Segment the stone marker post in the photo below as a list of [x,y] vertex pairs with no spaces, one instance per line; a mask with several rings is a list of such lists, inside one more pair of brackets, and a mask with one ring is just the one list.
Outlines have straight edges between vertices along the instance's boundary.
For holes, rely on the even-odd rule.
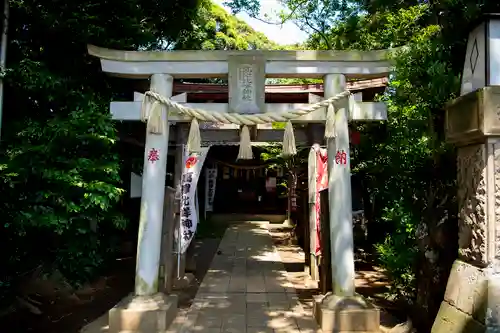
[[449,332],[500,332],[500,148],[500,14],[486,14],[469,33],[463,69],[460,96],[448,105],[446,111],[446,140],[457,146],[457,197],[459,213],[459,258],[453,263],[444,297],[432,329],[432,333]]
[[457,194],[459,214],[459,257],[453,264],[443,301],[432,329],[432,333],[449,332],[500,332],[499,318],[500,302],[500,268],[499,264],[500,254],[500,87],[486,87],[457,98],[447,108],[446,133],[447,141],[457,145]]

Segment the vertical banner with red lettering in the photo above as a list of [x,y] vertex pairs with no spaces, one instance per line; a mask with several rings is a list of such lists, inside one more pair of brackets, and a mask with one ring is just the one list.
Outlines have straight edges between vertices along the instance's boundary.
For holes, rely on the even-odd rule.
[[200,174],[209,149],[211,147],[202,147],[200,152],[195,152],[188,154],[184,161],[181,183],[180,214],[180,224],[179,228],[180,244],[180,253],[185,253],[195,234],[198,222],[198,218],[197,210],[195,206],[195,194]]
[[321,148],[316,151],[317,163],[316,186],[316,200],[315,204],[316,216],[316,244],[315,255],[318,256],[321,254],[321,243],[320,238],[321,226],[320,215],[321,217],[320,195],[320,191],[324,190],[328,188],[328,165],[327,150]]

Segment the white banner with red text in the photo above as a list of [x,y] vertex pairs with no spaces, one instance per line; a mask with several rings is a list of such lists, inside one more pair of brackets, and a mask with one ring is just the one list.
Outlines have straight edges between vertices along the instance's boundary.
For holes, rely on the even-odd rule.
[[189,153],[184,159],[183,164],[183,169],[181,181],[180,198],[180,223],[179,228],[180,244],[179,253],[185,253],[195,235],[196,230],[199,218],[196,207],[195,199],[195,193],[202,168],[210,147],[202,147],[200,152]]

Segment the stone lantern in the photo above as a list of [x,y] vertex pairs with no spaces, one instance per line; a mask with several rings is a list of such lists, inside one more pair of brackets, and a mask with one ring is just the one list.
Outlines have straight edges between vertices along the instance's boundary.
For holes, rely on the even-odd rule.
[[463,72],[461,88],[461,96],[478,89],[488,86],[500,86],[500,14],[486,14],[474,27],[469,34]]
[[444,297],[432,329],[431,333],[450,332],[500,332],[500,165],[500,15],[488,14],[474,28],[469,35],[461,85],[461,96],[451,102],[446,109],[446,139],[457,146],[457,190],[459,237],[458,241],[459,249],[458,258],[453,264]]

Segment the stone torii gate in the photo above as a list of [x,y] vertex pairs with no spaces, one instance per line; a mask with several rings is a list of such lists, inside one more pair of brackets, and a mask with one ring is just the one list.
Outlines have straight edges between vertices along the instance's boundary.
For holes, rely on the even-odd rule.
[[[362,52],[358,51],[176,51],[152,52],[112,50],[89,45],[88,52],[100,59],[103,71],[111,75],[132,79],[150,79],[151,98],[138,94],[129,102],[111,102],[110,108],[113,119],[135,121],[141,120],[141,109],[146,103],[146,109],[159,102],[161,107],[154,125],[161,129],[149,130],[152,121],[150,116],[146,136],[141,205],[140,234],[138,243],[135,293],[110,310],[109,323],[109,332],[154,332],[165,330],[174,316],[177,306],[176,296],[158,294],[158,280],[165,184],[165,178],[170,124],[191,122],[196,116],[193,112],[197,110],[209,115],[213,114],[226,117],[225,125],[216,130],[225,142],[238,140],[237,132],[241,125],[250,125],[257,129],[256,141],[276,141],[277,134],[284,131],[271,128],[264,123],[244,122],[250,119],[255,119],[265,113],[271,117],[267,122],[288,120],[294,123],[327,123],[327,146],[328,152],[330,233],[332,257],[333,294],[326,297],[316,306],[315,316],[324,332],[337,332],[350,331],[352,322],[359,328],[360,320],[338,320],[347,316],[365,314],[361,322],[365,322],[364,332],[378,331],[378,312],[371,309],[365,302],[355,295],[354,280],[355,276],[354,265],[348,121],[378,121],[387,119],[386,105],[381,103],[357,101],[346,93],[346,80],[382,77],[387,76],[391,67],[388,50]],[[306,104],[265,104],[265,80],[269,78],[324,78],[324,101],[311,106]],[[229,90],[229,103],[208,103],[186,104],[185,95],[172,96],[173,80],[183,78],[228,78]],[[159,163],[148,163],[148,150],[155,148]],[[201,128],[201,141],[209,141],[211,130]],[[302,110],[301,115],[290,116],[290,110]],[[274,121],[287,113],[289,118]],[[335,161],[337,152],[344,158]],[[347,300],[350,309],[344,309]],[[350,311],[355,303],[356,312]]]

